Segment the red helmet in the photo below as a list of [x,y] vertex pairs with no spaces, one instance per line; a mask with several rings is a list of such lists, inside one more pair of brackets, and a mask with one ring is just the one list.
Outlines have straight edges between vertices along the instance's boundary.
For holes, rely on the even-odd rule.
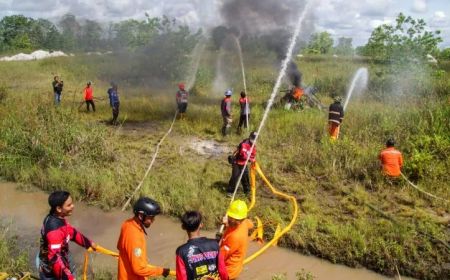
[[183,83],[179,83],[178,86],[180,90],[184,90],[185,88],[185,84]]

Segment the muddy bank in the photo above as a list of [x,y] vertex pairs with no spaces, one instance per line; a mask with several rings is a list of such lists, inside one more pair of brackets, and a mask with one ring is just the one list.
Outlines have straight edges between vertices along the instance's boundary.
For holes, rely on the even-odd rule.
[[[365,269],[356,269],[330,263],[315,257],[304,256],[285,249],[273,247],[264,254],[246,266],[241,279],[271,279],[274,274],[287,273],[289,279],[295,279],[295,273],[303,269],[314,275],[316,279],[354,280],[361,279],[373,280],[390,279]],[[32,251],[30,257],[36,254],[41,223],[48,210],[47,201],[48,195],[42,191],[32,190],[26,192],[17,190],[17,184],[0,182],[0,219],[13,222],[12,229],[19,234],[20,238],[28,243],[32,243]],[[132,215],[131,211],[123,212],[116,210],[109,212],[104,212],[95,207],[88,206],[83,203],[77,203],[73,215],[69,220],[79,230],[99,244],[111,250],[115,250],[121,223]],[[150,229],[147,241],[150,263],[157,265],[175,267],[175,249],[186,241],[186,236],[176,220],[160,215]],[[92,258],[91,265],[95,270],[100,268],[115,271],[117,265],[114,258],[106,256],[98,255]],[[82,254],[75,244],[70,247],[76,252],[74,257],[77,263],[82,263]],[[210,237],[214,236],[214,232],[203,232]],[[256,250],[258,245],[252,243],[251,250]],[[401,279],[412,279],[403,277]]]

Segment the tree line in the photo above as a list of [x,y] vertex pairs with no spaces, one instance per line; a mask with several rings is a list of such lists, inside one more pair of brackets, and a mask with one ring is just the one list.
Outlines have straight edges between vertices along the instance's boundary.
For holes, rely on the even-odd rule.
[[[56,24],[44,19],[35,19],[19,15],[5,16],[0,22],[0,52],[29,51],[39,49],[70,51],[68,52],[114,50],[123,48],[134,50],[143,47],[162,34],[177,33],[181,36],[192,36],[188,27],[177,25],[175,21],[164,16],[160,18],[146,16],[144,20],[129,19],[115,23],[101,24],[94,20],[78,20],[74,14],[66,14]],[[440,36],[440,31],[428,31],[424,19],[415,19],[400,13],[394,25],[384,24],[374,29],[366,45],[354,48],[351,37],[339,37],[335,43],[330,33],[325,31],[312,34],[310,40],[303,45],[301,52],[305,54],[315,54],[360,55],[383,61],[389,61],[395,59],[405,59],[411,57],[422,59],[428,54],[441,59],[450,59],[450,48],[440,50],[437,45],[443,40]],[[223,35],[228,32],[226,27],[220,26],[214,29],[211,35],[214,42],[220,42]],[[258,38],[264,40],[268,38]]]
[[377,27],[373,30],[369,39],[366,45],[355,48],[352,45],[352,38],[340,37],[335,47],[334,41],[330,33],[326,32],[315,33],[312,35],[308,44],[302,51],[307,54],[330,54],[349,55],[356,54],[383,61],[401,60],[413,57],[419,59],[425,59],[428,54],[440,59],[450,59],[450,48],[440,50],[437,45],[442,41],[439,30],[433,32],[426,29],[426,22],[422,19],[415,19],[400,12],[394,24],[384,24]]
[[59,50],[74,52],[81,51],[95,51],[112,50],[120,48],[136,49],[145,46],[151,39],[163,34],[180,32],[191,36],[189,29],[185,26],[177,25],[175,21],[164,16],[160,18],[151,18],[146,13],[146,18],[142,20],[131,19],[122,21],[116,23],[102,24],[94,20],[85,20],[81,21],[72,14],[65,14],[60,21],[55,24],[45,19],[35,19],[21,15],[4,16],[0,22],[0,52],[26,51],[30,51],[38,49]]

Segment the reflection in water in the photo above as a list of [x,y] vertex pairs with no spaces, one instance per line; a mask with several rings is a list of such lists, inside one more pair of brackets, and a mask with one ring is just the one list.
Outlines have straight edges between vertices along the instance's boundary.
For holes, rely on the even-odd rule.
[[[315,257],[304,256],[288,250],[274,247],[247,265],[241,275],[241,279],[271,279],[274,274],[287,273],[289,279],[295,279],[295,273],[303,269],[313,274],[317,280],[326,279],[343,280],[362,279],[369,280],[388,279],[388,278],[365,269],[355,269],[340,265],[332,264]],[[28,243],[33,242],[34,252],[30,252],[30,258],[37,252],[39,233],[42,221],[49,209],[47,202],[48,195],[42,191],[24,192],[16,190],[17,185],[10,183],[0,183],[0,218],[13,222],[13,230],[18,233],[20,238]],[[123,212],[116,210],[105,212],[97,208],[89,206],[83,203],[77,203],[72,217],[69,218],[70,223],[98,244],[116,252],[116,243],[119,235],[121,223],[132,215],[131,211]],[[187,238],[178,221],[159,215],[148,231],[147,250],[151,264],[175,269],[175,249],[185,242]],[[113,257],[92,254],[90,266],[95,270],[99,268],[115,272],[117,263]],[[74,253],[75,262],[81,264],[83,251],[75,244],[71,244],[71,249]],[[209,237],[214,237],[214,232],[202,232]],[[253,243],[249,250],[256,250],[258,245]]]

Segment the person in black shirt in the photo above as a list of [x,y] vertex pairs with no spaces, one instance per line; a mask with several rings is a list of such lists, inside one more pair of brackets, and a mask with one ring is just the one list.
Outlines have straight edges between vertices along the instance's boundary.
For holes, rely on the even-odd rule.
[[183,280],[216,279],[225,280],[229,280],[223,256],[220,253],[219,246],[216,240],[200,236],[200,230],[203,226],[202,221],[202,217],[200,213],[196,211],[187,211],[181,218],[182,228],[188,233],[188,241],[176,249],[176,280]]

